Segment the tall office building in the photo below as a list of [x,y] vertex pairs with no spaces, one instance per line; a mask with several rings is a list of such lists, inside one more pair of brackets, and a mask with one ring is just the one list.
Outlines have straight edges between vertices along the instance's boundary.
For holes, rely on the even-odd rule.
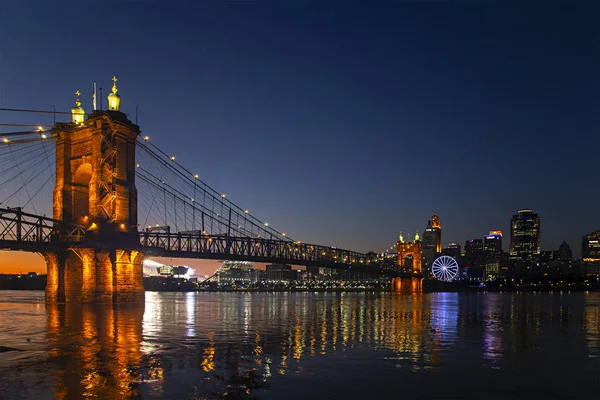
[[442,230],[440,221],[439,217],[435,214],[432,216],[431,223],[432,228],[435,232],[436,234],[436,251],[438,254],[441,253],[442,249]]
[[456,260],[459,261],[459,260],[461,256],[461,245],[457,243],[449,243],[448,246],[442,249],[442,254],[445,255],[452,257]]
[[501,260],[502,260],[502,231],[491,231],[489,234],[484,236],[483,241],[483,249],[485,261],[485,265],[483,273],[483,278],[488,280],[497,278],[499,273]]
[[468,269],[467,276],[474,277],[482,277],[483,273],[484,264],[485,258],[485,254],[483,248],[483,239],[473,239],[465,241],[465,251],[464,260]]
[[518,213],[511,218],[511,227],[510,248],[509,252],[510,258],[525,266],[530,267],[536,263],[540,254],[541,247],[540,242],[540,217],[530,209],[518,210]]
[[584,273],[587,275],[600,275],[600,230],[595,231],[582,237],[582,257],[584,265]]
[[571,247],[565,242],[567,241],[562,241],[564,242],[559,246],[558,253],[558,260],[565,263],[571,264],[573,259]]
[[430,269],[433,262],[442,252],[441,235],[441,224],[438,215],[433,215],[431,220],[429,220],[423,236],[422,246],[423,264],[424,268]]

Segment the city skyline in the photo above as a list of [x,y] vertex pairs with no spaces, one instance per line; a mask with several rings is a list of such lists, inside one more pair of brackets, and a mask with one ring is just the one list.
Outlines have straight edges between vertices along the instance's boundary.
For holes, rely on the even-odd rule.
[[[114,4],[118,12],[87,5],[78,7],[2,3],[0,90],[0,107],[69,110],[74,101],[73,91],[81,89],[84,109],[92,111],[91,90],[94,81],[102,88],[104,107],[114,73],[118,76],[124,111],[134,118],[138,104],[141,130],[158,146],[174,152],[183,165],[198,171],[209,184],[225,192],[231,200],[299,240],[362,251],[379,251],[394,242],[399,232],[422,232],[434,212],[443,220],[443,248],[452,241],[461,244],[495,229],[510,233],[510,216],[523,207],[532,207],[541,217],[541,250],[555,250],[564,239],[579,258],[581,237],[599,227],[598,191],[580,171],[593,171],[598,142],[598,57],[593,51],[593,29],[577,21],[591,16],[584,4],[565,9],[547,4],[542,10],[548,18],[537,19],[539,8],[525,4],[512,9],[493,4],[441,6],[432,11],[416,5],[377,6],[367,11],[327,4],[311,11],[288,5],[267,9],[258,2],[211,5],[178,4],[166,10],[162,3],[149,4],[147,20],[134,20],[124,17],[139,10],[134,2]],[[96,38],[111,41],[109,53],[78,57],[77,63],[61,63],[61,55],[85,50]],[[92,25],[74,26],[72,21],[89,12],[100,21],[113,20],[114,37],[101,35]],[[8,42],[9,32],[20,31],[14,24],[27,16],[32,27]],[[50,16],[56,20],[56,28],[49,32],[40,21]],[[26,260],[24,254],[14,252],[0,257]],[[185,27],[187,35],[172,33],[173,26]],[[482,34],[475,39],[466,32],[475,27]],[[13,117],[1,112],[2,122],[13,123]],[[165,27],[158,35],[149,28],[155,24]],[[46,38],[54,44],[51,52],[45,45]],[[49,123],[51,115],[34,123]],[[200,24],[191,15],[202,15]],[[33,54],[45,62],[33,62]]]

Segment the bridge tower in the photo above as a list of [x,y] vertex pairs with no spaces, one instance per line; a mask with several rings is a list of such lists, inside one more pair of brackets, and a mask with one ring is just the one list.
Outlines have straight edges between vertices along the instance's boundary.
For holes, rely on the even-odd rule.
[[94,110],[85,120],[85,113],[78,98],[72,112],[72,123],[57,123],[52,130],[56,141],[56,182],[53,207],[54,219],[87,226],[86,237],[82,244],[67,251],[44,254],[48,268],[48,281],[46,291],[46,302],[97,302],[141,300],[144,295],[142,272],[143,255],[139,250],[139,241],[137,235],[137,192],[135,184],[135,153],[136,139],[140,132],[139,127],[131,122],[120,110],[120,97],[117,93],[116,76],[109,98],[109,110]]
[[[422,242],[417,231],[414,241],[406,243],[401,232],[397,244],[397,249],[398,253],[397,258],[398,271],[400,276],[392,279],[391,283],[393,292],[408,293],[418,293],[422,292],[422,267],[421,263],[422,255]],[[405,261],[409,255],[412,259],[412,265],[410,268]]]

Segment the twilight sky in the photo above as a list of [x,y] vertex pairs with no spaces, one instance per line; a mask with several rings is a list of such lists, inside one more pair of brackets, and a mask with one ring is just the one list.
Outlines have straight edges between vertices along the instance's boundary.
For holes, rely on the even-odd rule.
[[[112,75],[117,75],[123,110],[134,120],[136,104],[143,134],[233,201],[294,239],[364,251],[381,251],[394,243],[399,232],[422,232],[433,213],[440,215],[444,244],[480,237],[490,230],[504,230],[507,251],[510,218],[519,208],[532,208],[541,215],[542,250],[555,249],[565,239],[579,257],[581,236],[600,227],[600,194],[598,168],[600,146],[600,3],[592,1],[560,2],[442,1],[329,1],[125,1],[61,2],[4,0],[0,2],[0,107],[68,110],[73,105],[75,89],[81,90],[84,109],[91,110],[91,85],[96,81],[108,95]],[[0,269],[8,264],[9,255],[0,252]]]

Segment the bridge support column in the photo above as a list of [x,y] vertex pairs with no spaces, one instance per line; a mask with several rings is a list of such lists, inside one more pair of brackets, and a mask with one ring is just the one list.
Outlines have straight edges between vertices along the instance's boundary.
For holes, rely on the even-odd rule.
[[144,300],[144,292],[142,270],[143,254],[136,250],[79,248],[67,252],[45,254],[48,270],[48,278],[46,290],[46,302],[51,303],[95,303],[118,302],[135,302]]
[[391,288],[392,292],[399,293],[422,293],[422,284],[423,278],[417,277],[413,277],[411,278],[393,278],[391,282]]
[[46,262],[47,268],[46,302],[53,303],[60,303],[65,302],[65,295],[64,284],[65,280],[64,276],[65,272],[65,264],[68,253],[66,252],[61,252],[59,253],[43,253],[42,255]]

